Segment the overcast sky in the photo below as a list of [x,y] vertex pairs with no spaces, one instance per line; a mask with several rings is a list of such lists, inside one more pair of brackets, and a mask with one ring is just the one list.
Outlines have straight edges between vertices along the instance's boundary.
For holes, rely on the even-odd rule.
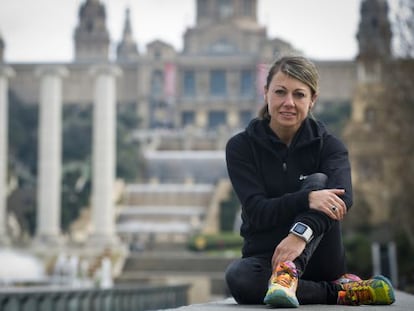
[[[316,59],[353,59],[357,53],[356,35],[359,22],[359,8],[361,0],[259,0],[258,17],[259,23],[267,27],[269,38],[279,38],[287,41],[310,57]],[[80,4],[87,0],[0,0],[0,32],[6,44],[5,55],[5,62],[71,61],[73,57],[73,34],[78,21],[78,13]],[[185,29],[195,24],[195,0],[100,0],[106,5],[107,23],[113,45],[120,41],[126,8],[130,6],[133,33],[142,54],[147,43],[156,39],[164,40],[181,50],[183,43],[182,39]]]

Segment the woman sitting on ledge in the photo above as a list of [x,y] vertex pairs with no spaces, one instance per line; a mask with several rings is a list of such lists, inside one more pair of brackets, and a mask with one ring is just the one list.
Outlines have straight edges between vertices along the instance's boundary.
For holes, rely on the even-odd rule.
[[322,123],[309,117],[318,96],[318,73],[314,63],[303,57],[293,56],[280,58],[270,69],[264,88],[264,105],[257,119],[252,120],[245,131],[237,134],[229,140],[226,149],[226,158],[229,177],[242,206],[242,219],[241,234],[244,239],[242,258],[230,264],[226,272],[226,281],[231,294],[239,304],[266,304],[276,307],[297,307],[301,304],[388,305],[395,301],[393,288],[389,280],[380,274],[366,281],[346,272],[345,255],[341,232],[341,222],[352,204],[351,170],[346,147],[340,140],[328,132]]

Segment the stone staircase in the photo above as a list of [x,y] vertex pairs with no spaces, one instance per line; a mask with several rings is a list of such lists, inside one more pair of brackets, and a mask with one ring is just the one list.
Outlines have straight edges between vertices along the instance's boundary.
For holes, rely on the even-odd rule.
[[229,194],[229,183],[226,179],[215,184],[197,184],[187,183],[177,184],[155,183],[126,185],[123,198],[117,209],[116,224],[117,234],[133,249],[152,249],[161,245],[168,246],[172,244],[185,244],[190,236],[196,233],[214,233],[218,231],[218,215],[220,202]]
[[[148,155],[151,174],[147,177],[149,182],[145,184],[130,184],[125,186],[123,196],[116,210],[116,231],[123,241],[130,246],[130,253],[125,260],[121,274],[115,280],[116,284],[143,283],[167,285],[180,284],[189,284],[189,303],[200,303],[210,301],[216,297],[225,297],[227,290],[224,280],[224,272],[228,264],[236,257],[220,255],[215,256],[204,253],[194,253],[187,250],[188,239],[195,233],[213,234],[219,232],[219,221],[220,203],[230,195],[231,185],[228,178],[219,178],[223,175],[224,159],[223,153],[190,153],[162,152]],[[192,180],[184,176],[194,176]],[[180,181],[172,184],[171,180]]]
[[229,263],[239,257],[236,255],[212,255],[204,253],[195,253],[183,250],[176,250],[175,252],[171,251],[166,252],[160,251],[156,251],[131,254],[126,260],[122,274],[115,281],[122,284],[129,283],[169,284],[190,283],[189,297],[190,303],[198,303],[210,301],[213,299],[227,296],[227,288],[224,279],[224,273]]

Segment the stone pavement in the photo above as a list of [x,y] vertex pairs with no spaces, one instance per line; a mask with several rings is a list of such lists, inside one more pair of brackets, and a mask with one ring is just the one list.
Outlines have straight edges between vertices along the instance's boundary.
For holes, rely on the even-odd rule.
[[[414,310],[414,295],[408,294],[400,291],[396,291],[396,302],[389,306],[357,306],[353,307],[349,306],[309,305],[300,306],[299,310],[312,310],[341,311],[357,310],[364,311],[362,310],[377,311],[388,311],[386,310],[399,311]],[[230,311],[234,310],[253,311],[264,309],[273,309],[263,305],[237,305],[232,298],[210,303],[190,305],[168,310],[173,311]]]

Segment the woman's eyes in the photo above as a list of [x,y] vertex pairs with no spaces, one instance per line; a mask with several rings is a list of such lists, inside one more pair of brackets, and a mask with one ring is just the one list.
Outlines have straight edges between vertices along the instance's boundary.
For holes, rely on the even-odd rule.
[[[293,98],[294,97],[298,99],[301,99],[307,96],[302,92],[294,92],[293,94]],[[276,95],[283,96],[287,94],[287,91],[282,89],[278,89],[274,92]]]
[[292,95],[294,95],[294,97],[299,98],[304,98],[305,96],[305,94],[301,92],[296,92]]
[[286,93],[286,91],[281,89],[277,90],[275,90],[275,94],[280,95],[285,95]]

